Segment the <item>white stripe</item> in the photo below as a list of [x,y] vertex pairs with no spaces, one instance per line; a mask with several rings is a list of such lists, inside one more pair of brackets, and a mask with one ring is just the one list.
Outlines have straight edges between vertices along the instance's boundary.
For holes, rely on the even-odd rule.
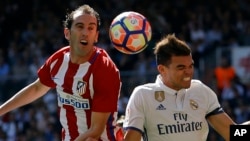
[[[74,111],[76,112],[78,132],[81,133],[83,133],[87,131],[88,129],[87,125],[86,120],[87,119],[85,110],[77,110],[79,111]],[[91,64],[87,62],[88,63],[81,64],[75,76],[74,81],[73,87],[74,89],[73,88],[74,95],[78,95],[76,91],[77,83],[78,81],[75,79],[81,79],[81,82],[84,75],[85,76]],[[86,87],[85,86],[84,92],[86,91]]]
[[68,69],[69,55],[69,53],[68,53],[64,55],[63,62],[60,67],[56,75],[55,74],[55,78],[61,78],[59,79],[55,79],[55,80],[57,84],[57,88],[62,89],[62,87],[61,87],[64,83],[64,79],[66,72]]
[[70,139],[69,130],[68,123],[66,117],[66,110],[63,108],[61,108],[60,111],[60,118],[61,116],[60,121],[62,125],[65,130],[65,140],[63,141],[69,141]]
[[[78,95],[77,89],[77,85],[78,81],[84,81],[82,80],[83,76],[85,76],[89,68],[90,64],[88,63],[83,63],[85,64],[81,64],[78,70],[77,71],[77,72],[74,77],[74,82],[73,83],[72,90],[74,94],[74,95]],[[84,90],[85,92],[85,89]]]
[[93,100],[94,91],[93,86],[93,74],[91,74],[89,79],[89,83],[90,95]]
[[87,119],[85,110],[78,110],[76,111],[75,109],[75,111],[77,118],[77,123],[78,131],[80,134],[86,132],[88,129],[87,124],[85,119]]

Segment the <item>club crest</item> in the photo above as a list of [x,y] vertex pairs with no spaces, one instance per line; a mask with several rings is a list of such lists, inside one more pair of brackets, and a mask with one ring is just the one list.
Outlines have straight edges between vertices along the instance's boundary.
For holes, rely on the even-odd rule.
[[85,93],[86,87],[86,82],[82,81],[78,81],[76,90],[79,95],[83,95]]
[[198,103],[195,101],[191,99],[190,102],[190,106],[193,110],[197,110],[198,108]]
[[158,100],[156,101],[161,102],[165,100],[165,96],[164,91],[155,91],[155,100]]

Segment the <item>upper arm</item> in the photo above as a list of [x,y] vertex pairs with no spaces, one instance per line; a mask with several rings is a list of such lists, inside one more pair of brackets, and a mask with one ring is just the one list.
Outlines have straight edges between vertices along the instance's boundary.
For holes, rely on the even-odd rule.
[[[93,99],[92,110],[96,112],[113,112],[117,111],[117,106],[120,93],[121,83],[119,71],[115,68],[115,65],[111,63],[108,63],[96,62],[100,64],[93,64],[96,66],[93,66],[94,71],[93,76],[93,86],[94,92]],[[105,80],[113,80],[111,81],[103,81]],[[105,72],[105,75],[103,75],[103,72]],[[98,67],[98,69],[94,68],[97,67]]]
[[[51,88],[41,83],[39,79],[38,79],[36,80],[32,83],[25,87],[20,91],[18,92],[18,96],[19,94],[21,98],[22,96],[24,100],[26,98],[24,97],[29,97],[29,102],[25,102],[28,103],[29,103],[41,97],[47,93],[50,89]],[[27,98],[26,100],[28,100]]]
[[78,137],[77,138],[75,141],[78,141],[85,140],[90,137],[95,139],[99,139],[104,130],[106,126],[107,121],[111,113],[109,112],[102,113],[100,112],[92,112],[91,119],[91,125],[89,129]]
[[111,113],[109,112],[101,113],[103,112],[92,112],[91,121],[91,125],[89,130],[92,131],[93,131],[94,134],[98,136],[100,136],[105,128],[107,121]]
[[38,79],[31,84],[32,85],[34,86],[36,92],[42,95],[46,94],[50,89],[51,88],[41,83],[40,79]]
[[229,141],[230,133],[230,125],[234,125],[236,123],[224,112],[219,114],[209,116],[207,119],[211,126],[226,140]]
[[44,85],[37,79],[37,80],[25,87],[16,93],[12,98],[7,101],[2,105],[1,106],[0,115],[8,112],[14,109],[30,103],[34,101],[44,95],[50,88]]
[[129,130],[126,130],[124,137],[124,141],[140,141],[142,136],[142,135],[139,131],[131,129],[127,129]]

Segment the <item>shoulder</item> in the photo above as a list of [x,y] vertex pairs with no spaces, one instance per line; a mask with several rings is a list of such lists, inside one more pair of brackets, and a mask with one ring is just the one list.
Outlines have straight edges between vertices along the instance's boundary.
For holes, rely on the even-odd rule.
[[198,92],[202,94],[206,94],[204,95],[209,94],[215,94],[215,92],[208,86],[201,81],[196,79],[194,79],[191,81],[191,85],[189,89],[188,90],[192,92]]
[[134,88],[131,95],[130,96],[129,101],[135,101],[137,104],[147,102],[148,100],[152,100],[154,96],[155,91],[157,91],[157,84],[153,83],[146,83],[148,84],[139,85]]
[[58,50],[54,53],[48,58],[48,61],[53,61],[58,59],[63,58],[63,56],[67,53],[69,53],[70,47],[69,46],[66,46],[62,47],[62,48]]
[[189,89],[190,90],[198,91],[202,91],[203,93],[207,91],[211,92],[213,90],[210,88],[201,81],[196,79],[194,79],[191,81],[191,85]]
[[55,52],[53,55],[60,55],[61,54],[62,55],[69,52],[70,51],[70,47],[69,46],[65,46]]
[[111,58],[110,58],[108,54],[105,50],[100,48],[96,48],[96,51],[94,55],[89,62],[91,63],[92,68],[95,78],[99,79],[102,78],[103,80],[106,79],[110,79],[114,81],[119,79],[120,82],[120,72],[118,68]]
[[197,79],[192,79],[191,83],[191,87],[207,87],[203,82]]
[[140,93],[144,95],[146,94],[150,94],[151,91],[157,91],[158,89],[161,90],[159,85],[156,83],[147,83],[145,84],[136,86],[134,89],[134,93]]
[[62,54],[63,54],[70,51],[70,47],[69,46],[65,46],[55,52],[53,55]]
[[115,67],[116,69],[116,65],[115,64],[109,55],[104,49],[97,47],[96,48],[96,55],[97,53],[95,64],[97,64],[100,68],[100,66],[105,67]]
[[108,61],[112,60],[106,50],[102,49],[103,48],[96,47],[96,51],[99,55],[102,60],[103,58],[106,62],[106,59]]

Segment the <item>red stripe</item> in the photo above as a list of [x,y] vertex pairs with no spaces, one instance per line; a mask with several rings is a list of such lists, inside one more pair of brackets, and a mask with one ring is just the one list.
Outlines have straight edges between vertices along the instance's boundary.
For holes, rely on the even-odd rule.
[[[85,110],[86,114],[86,120],[88,128],[90,128],[91,123],[91,119],[92,105],[92,100],[90,95],[89,84],[90,83],[87,83],[87,84],[86,88],[87,87],[86,91],[84,95],[82,95],[83,99],[89,99],[89,103],[90,103],[91,110]],[[83,78],[83,82],[84,80],[85,82],[89,82],[90,75],[92,72],[92,64],[89,69],[88,70],[88,71]]]
[[[62,64],[62,63],[64,59],[63,56],[64,58],[65,53],[67,53],[69,49],[70,48],[67,47],[63,48],[55,54],[54,54],[50,60],[54,60],[57,61],[55,65],[52,69],[51,72],[51,76],[54,77],[57,73]],[[64,55],[61,55],[61,53],[62,51]],[[58,59],[53,59],[53,58],[57,58]]]
[[55,65],[52,69],[51,72],[51,76],[54,77],[57,73],[63,61],[63,59],[58,59]]
[[[65,74],[64,83],[62,86],[64,89],[63,91],[67,93],[72,94],[72,88],[74,77],[79,67],[80,66],[76,64],[72,64],[69,60],[69,65],[67,70]],[[66,112],[66,116],[68,123],[69,133],[72,139],[73,139],[80,135],[79,134],[78,132],[74,132],[72,131],[77,131],[77,120],[76,116],[74,112],[74,107],[67,105],[63,105],[64,108],[67,109]],[[70,112],[71,111],[73,112]]]
[[[90,83],[87,83],[87,87],[86,85],[87,88],[85,93],[82,97],[85,99],[89,99],[91,109],[89,110],[85,110],[86,114],[86,115],[87,125],[89,129],[91,124],[91,120],[92,106],[93,108],[92,104],[92,100],[90,95],[89,84]],[[90,64],[91,63],[90,67],[85,75],[84,74],[83,81],[86,81],[84,82],[89,82],[90,76],[93,71],[94,67],[93,69],[94,66],[92,65],[96,65],[94,63],[100,53],[99,52],[98,50],[97,52],[92,55],[89,60]]]
[[72,88],[74,77],[79,67],[80,66],[76,64],[72,64],[69,60],[69,63],[68,68],[65,74],[64,80],[64,84],[61,86],[65,89],[63,91],[67,93],[68,93],[72,94],[73,92],[72,93]]

